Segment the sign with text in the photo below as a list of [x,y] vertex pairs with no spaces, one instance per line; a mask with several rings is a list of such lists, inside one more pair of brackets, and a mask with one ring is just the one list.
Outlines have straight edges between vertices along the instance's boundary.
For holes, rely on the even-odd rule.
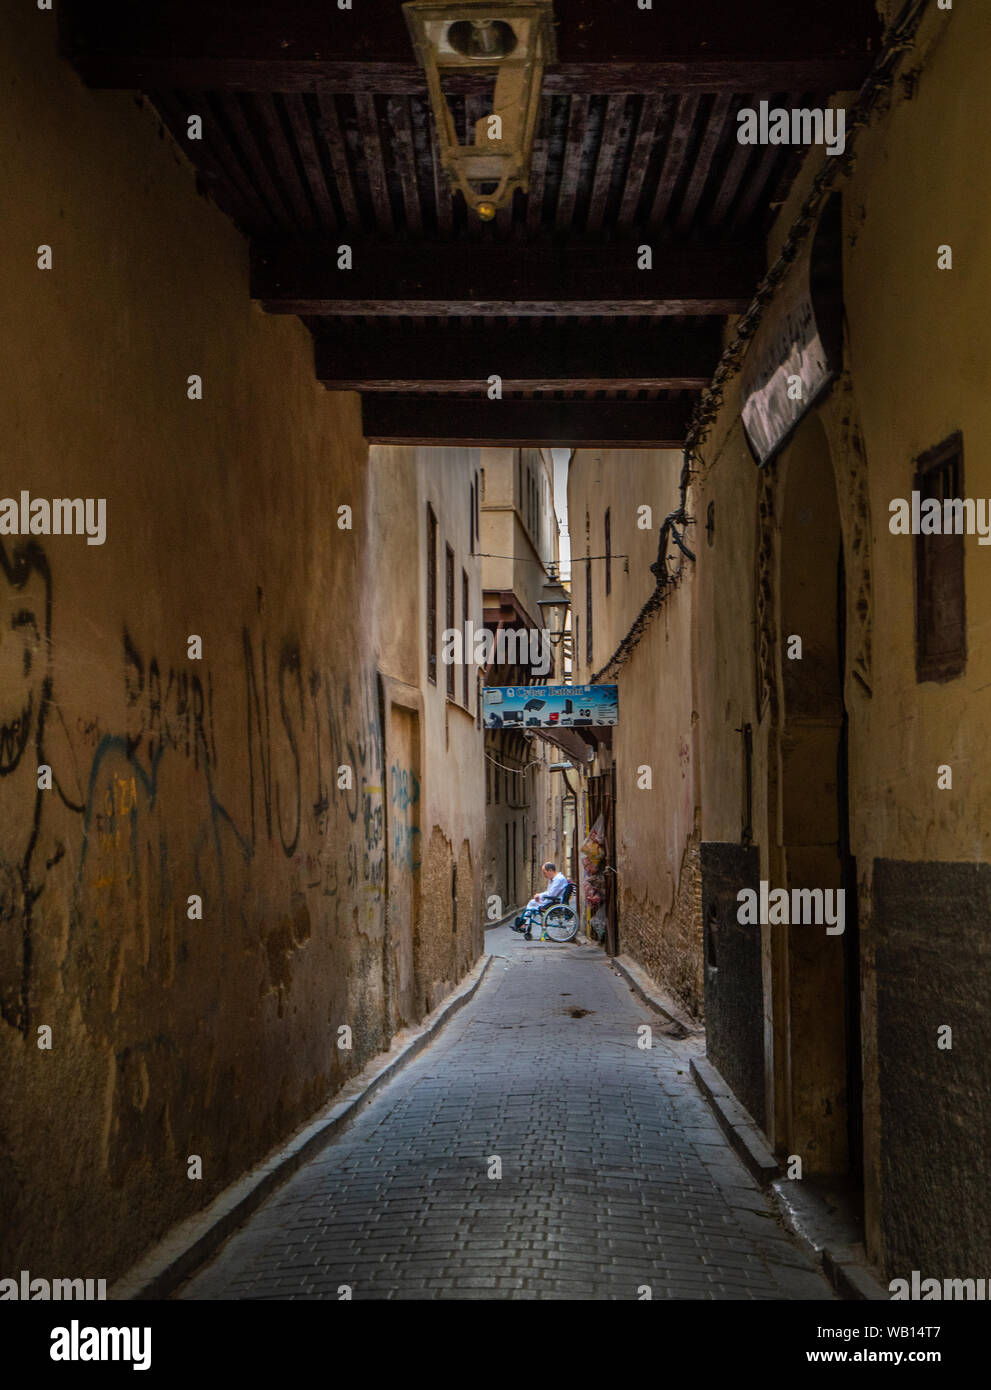
[[741,378],[743,401],[742,416],[747,438],[757,461],[762,467],[774,456],[835,376],[842,357],[842,281],[839,203],[834,201],[823,215],[815,235],[797,255],[794,265],[771,301],[747,351]]
[[483,687],[483,726],[487,729],[514,728],[569,728],[611,726],[618,724],[618,687],[614,685],[592,685],[588,686],[551,686]]

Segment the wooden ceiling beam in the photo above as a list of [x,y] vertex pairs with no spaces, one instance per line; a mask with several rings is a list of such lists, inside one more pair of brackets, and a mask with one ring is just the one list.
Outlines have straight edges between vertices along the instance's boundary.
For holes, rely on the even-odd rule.
[[[303,0],[149,0],[61,0],[58,9],[62,49],[92,86],[166,90],[171,87],[285,92],[315,89],[317,82],[329,90],[397,95],[426,91],[424,77],[415,60],[399,0],[361,0],[349,10]],[[662,88],[718,90],[838,90],[861,85],[882,30],[873,0],[830,0],[829,4],[804,4],[797,16],[794,0],[695,0],[689,5],[656,4],[648,11],[612,0],[561,0],[555,11],[559,64],[547,70],[545,91],[595,93],[654,92]]]
[[330,231],[336,230],[338,219],[328,187],[316,140],[304,97],[298,93],[285,96],[285,104],[308,183],[312,191],[316,205],[321,228]]
[[674,190],[683,173],[686,153],[690,146],[693,130],[701,102],[701,93],[687,94],[681,99],[660,172],[649,218],[649,225],[652,230],[659,229],[665,221]]
[[[220,60],[195,56],[127,56],[104,52],[67,54],[88,87],[97,89],[227,91],[290,93],[323,90],[337,94],[428,95],[423,70],[408,63],[242,59]],[[544,95],[590,95],[653,94],[659,91],[686,92],[794,91],[806,88],[825,93],[858,89],[869,69],[869,62],[860,56],[798,58],[706,58],[560,64],[546,71],[542,87]],[[488,96],[492,82],[473,75],[449,79],[448,90],[463,95]]]
[[315,340],[316,377],[330,389],[375,392],[473,392],[470,401],[486,396],[489,376],[499,375],[504,392],[522,390],[698,390],[709,384],[719,358],[719,328],[689,328],[662,320],[649,331],[614,333],[595,327],[585,331],[555,325],[547,331],[529,333],[419,327],[400,330],[364,327],[319,334]]
[[601,230],[609,193],[615,170],[615,159],[624,134],[624,125],[629,98],[625,96],[611,96],[608,101],[604,125],[596,161],[596,166],[585,227],[586,233],[598,235]]
[[523,250],[511,244],[411,244],[351,243],[351,269],[339,269],[337,243],[320,239],[288,240],[272,245],[255,245],[252,250],[251,294],[271,312],[318,316],[356,315],[521,316],[725,315],[744,311],[765,268],[762,249],[749,243],[709,247],[685,243],[655,244],[652,270],[640,270],[637,244],[531,246]]
[[469,407],[460,396],[442,397],[367,395],[362,397],[363,432],[368,443],[481,447],[507,445],[515,447],[568,446],[682,448],[689,421],[690,405],[680,401],[526,400],[472,401]]
[[242,230],[263,227],[266,233],[276,234],[278,224],[259,195],[249,174],[245,173],[235,153],[227,141],[220,124],[201,97],[194,105],[185,100],[182,92],[150,93],[150,99],[180,147],[188,149],[188,118],[194,111],[201,116],[210,134],[210,141],[201,141],[196,163],[199,176],[221,208],[231,216]]
[[665,116],[673,125],[675,109],[678,103],[677,96],[648,95],[643,100],[636,134],[625,175],[617,225],[621,234],[628,235],[635,223],[640,198],[653,147],[662,136],[665,126]]
[[341,126],[335,98],[332,92],[320,88],[317,92],[317,103],[320,114],[317,124],[317,130],[327,149],[330,159],[337,191],[340,198],[344,214],[344,223],[351,228],[360,227],[361,221],[352,174],[347,155],[347,146]]

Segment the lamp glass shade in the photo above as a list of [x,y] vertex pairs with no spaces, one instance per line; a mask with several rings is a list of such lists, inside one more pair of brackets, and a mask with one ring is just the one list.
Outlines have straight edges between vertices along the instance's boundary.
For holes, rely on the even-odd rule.
[[[471,209],[486,221],[511,203],[517,188],[527,192],[544,66],[555,59],[552,0],[497,0],[490,4],[472,0],[445,4],[427,0],[408,0],[403,9],[418,60],[426,74],[441,162],[455,191],[460,191]],[[494,78],[490,109],[460,136],[462,123],[452,103],[465,75],[481,73]]]

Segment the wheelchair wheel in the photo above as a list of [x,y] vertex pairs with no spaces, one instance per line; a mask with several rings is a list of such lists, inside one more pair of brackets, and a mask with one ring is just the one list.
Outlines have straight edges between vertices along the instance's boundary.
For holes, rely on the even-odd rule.
[[543,917],[543,929],[549,939],[559,942],[565,942],[571,940],[577,933],[579,925],[579,918],[577,912],[569,905],[560,904],[548,908]]

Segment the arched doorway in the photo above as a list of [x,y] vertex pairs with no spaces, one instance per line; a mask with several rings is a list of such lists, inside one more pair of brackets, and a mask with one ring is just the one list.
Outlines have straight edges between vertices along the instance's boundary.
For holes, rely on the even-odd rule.
[[847,1177],[859,1187],[862,1176],[858,934],[856,877],[849,847],[847,717],[844,703],[846,598],[842,535],[834,475],[827,438],[816,417],[808,416],[780,460],[779,630],[779,712],[777,743],[777,863],[782,880],[774,886],[832,893],[834,910],[842,893],[842,934],[827,934],[826,923],[773,927],[776,959],[775,1040],[783,1055],[776,1074],[785,1091],[777,1108],[782,1150],[801,1157],[803,1176]]

